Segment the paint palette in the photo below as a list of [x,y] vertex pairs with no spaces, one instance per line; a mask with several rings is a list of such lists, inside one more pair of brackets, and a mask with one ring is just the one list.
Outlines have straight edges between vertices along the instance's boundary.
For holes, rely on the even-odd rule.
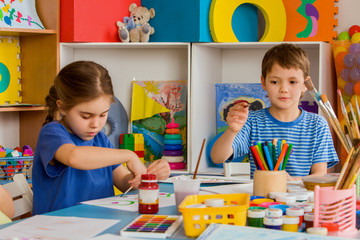
[[182,222],[182,216],[172,215],[141,215],[120,231],[120,235],[125,236],[139,237],[152,238],[163,238],[170,237],[180,225]]

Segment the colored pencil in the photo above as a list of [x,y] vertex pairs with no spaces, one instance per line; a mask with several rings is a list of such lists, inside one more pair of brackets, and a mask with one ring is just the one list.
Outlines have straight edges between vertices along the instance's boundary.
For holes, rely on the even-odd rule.
[[272,147],[273,151],[272,149],[272,154],[273,166],[277,165],[276,164],[276,145],[273,144]]
[[256,169],[261,170],[261,169],[257,160],[256,159],[253,151],[254,151],[252,147],[252,146],[249,147],[250,151],[251,155],[252,155],[255,166]]
[[285,156],[284,159],[282,166],[282,170],[285,170],[286,165],[290,155],[291,155],[292,151],[293,144],[290,143],[289,145]]
[[283,147],[280,154],[275,167],[274,166],[274,171],[277,171],[279,168],[280,164],[282,161],[286,153],[288,147],[288,143],[284,143]]
[[[262,156],[262,152],[260,148],[259,147],[259,142],[256,146],[255,144],[255,148],[258,154],[263,166],[265,170],[269,170],[269,169],[266,163],[263,154]],[[261,144],[260,145],[261,147]]]
[[268,146],[265,145],[264,147],[264,151],[267,161],[269,169],[270,170],[272,171],[274,166],[273,167],[273,162],[270,154]]
[[256,149],[257,144],[256,146],[250,146],[250,148],[255,158],[254,159],[255,162],[256,160],[261,170],[265,170],[265,169],[260,158]]

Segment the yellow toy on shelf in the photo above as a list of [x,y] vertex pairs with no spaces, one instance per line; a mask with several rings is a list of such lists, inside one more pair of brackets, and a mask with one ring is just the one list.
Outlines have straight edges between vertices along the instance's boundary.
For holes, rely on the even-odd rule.
[[213,0],[211,4],[209,15],[209,22],[211,34],[214,42],[239,42],[233,31],[231,21],[232,23],[232,17],[234,12],[237,8],[239,6],[246,3],[255,5],[262,13],[265,19],[266,24],[265,29],[263,36],[259,41],[266,42],[278,42],[283,41],[286,31],[286,13],[283,1],[279,0],[266,1],[256,0],[238,0],[234,1],[220,0]]
[[20,68],[21,64],[20,55],[20,47],[18,38],[0,38],[0,74],[1,78],[0,85],[0,104],[13,104],[22,102],[21,91],[21,75]]

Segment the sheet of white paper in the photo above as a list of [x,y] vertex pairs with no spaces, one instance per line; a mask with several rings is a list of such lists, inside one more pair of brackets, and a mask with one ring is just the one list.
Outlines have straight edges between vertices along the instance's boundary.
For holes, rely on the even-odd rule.
[[253,184],[251,183],[246,183],[242,184],[232,184],[222,185],[207,187],[201,187],[202,192],[203,191],[206,191],[211,193],[220,194],[241,193],[248,193],[252,195],[253,191]]
[[9,226],[0,230],[0,235],[2,239],[16,239],[20,238],[33,239],[62,240],[83,240],[91,238],[102,232],[116,223],[120,222],[120,220],[99,219],[91,218],[69,217],[65,217],[41,215],[36,215]]
[[[98,199],[89,201],[81,202],[83,204],[93,205],[98,206],[110,208],[117,209],[125,211],[135,212],[138,211],[138,195],[136,194],[127,194],[122,197],[116,196],[108,198]],[[160,208],[175,205],[175,197],[174,193],[166,193],[160,192],[159,195],[159,206]]]
[[135,240],[140,238],[134,238],[126,236],[122,236],[113,234],[105,234],[98,236],[94,238],[88,239],[91,240]]

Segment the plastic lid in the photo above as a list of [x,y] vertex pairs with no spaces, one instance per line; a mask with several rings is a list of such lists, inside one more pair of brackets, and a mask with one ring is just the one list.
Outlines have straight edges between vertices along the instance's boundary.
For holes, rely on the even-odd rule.
[[206,208],[206,205],[204,204],[190,204],[192,205],[187,205],[186,208]]
[[301,193],[303,192],[296,192],[298,193],[294,193],[295,198],[296,196],[296,201],[307,201],[309,198],[310,197],[306,194]]
[[223,207],[224,205],[224,199],[220,198],[211,198],[209,199],[205,199],[205,205],[208,207]]
[[142,174],[141,177],[142,180],[156,180],[156,175],[154,174]]
[[265,211],[261,209],[249,209],[247,213],[248,213],[248,217],[251,218],[264,218],[265,216]]
[[299,217],[293,216],[283,216],[283,224],[299,224]]
[[283,213],[284,216],[286,212],[287,207],[288,208],[290,207],[287,205],[282,204],[278,204],[276,205],[271,205],[270,204],[269,209],[275,208],[278,209],[281,209]]
[[254,206],[250,206],[249,209],[250,210],[258,209],[263,210],[267,209],[265,208],[267,207]]
[[323,227],[327,228],[328,232],[340,231],[339,230],[339,224],[335,223],[323,223],[322,222],[321,227]]
[[307,176],[302,178],[303,183],[304,182],[315,183],[333,183],[337,181],[338,177],[339,176],[333,175],[329,175],[327,174],[323,176]]
[[279,217],[278,218],[272,217],[264,217],[263,223],[266,225],[271,226],[279,226],[283,224],[283,219]]
[[306,229],[307,233],[311,234],[322,235],[327,235],[328,230],[326,229],[328,228],[322,227],[311,227]]
[[262,203],[258,206],[267,208],[272,205],[277,205],[282,203],[276,202],[264,202]]
[[275,208],[269,208],[265,210],[265,215],[268,217],[281,217],[283,215],[283,211],[281,209]]
[[274,199],[276,199],[276,196],[279,195],[287,195],[287,193],[285,192],[270,192],[269,194],[269,198]]
[[276,201],[279,202],[289,203],[294,202],[296,201],[296,197],[295,196],[287,195],[277,195],[276,197]]
[[304,216],[304,220],[307,221],[313,221],[314,219],[314,213],[305,213]]
[[286,215],[293,216],[303,216],[304,214],[304,209],[300,208],[287,208],[286,211]]

